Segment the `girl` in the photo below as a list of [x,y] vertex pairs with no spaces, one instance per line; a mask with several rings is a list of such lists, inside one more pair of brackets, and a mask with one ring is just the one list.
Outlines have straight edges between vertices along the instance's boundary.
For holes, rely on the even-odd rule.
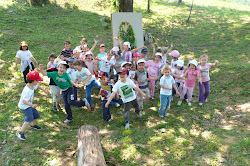
[[54,61],[56,58],[56,54],[52,53],[53,54],[50,54],[49,58],[48,56],[49,61],[47,65],[47,69],[54,68]]
[[180,99],[177,104],[178,105],[180,106],[184,97],[184,95],[185,95],[187,91],[188,93],[188,106],[191,106],[191,101],[194,87],[195,87],[196,78],[198,77],[200,84],[201,82],[201,77],[198,70],[197,71],[197,66],[198,64],[196,60],[191,60],[189,64],[189,68],[185,73],[183,76],[183,77],[187,77],[184,83],[183,91],[182,92],[180,96]]
[[[200,56],[200,62],[202,64],[198,66],[198,70],[200,71],[201,75],[202,83],[199,83],[199,105],[202,105],[204,102],[205,100],[207,103],[207,99],[209,95],[210,91],[210,87],[209,80],[210,80],[209,73],[209,69],[213,66],[217,66],[219,62],[218,60],[215,60],[215,63],[211,64],[212,63],[208,63],[208,55],[204,54]],[[204,91],[204,86],[205,88],[205,94]]]
[[91,111],[92,103],[91,95],[93,86],[95,86],[99,88],[101,88],[100,83],[93,77],[88,69],[86,64],[84,62],[77,60],[73,63],[76,70],[76,78],[75,83],[82,82],[83,82],[83,85],[86,85],[86,96],[87,100],[90,105],[90,109],[89,107],[88,111]]
[[62,54],[58,56],[54,61],[54,67],[57,67],[59,63],[60,62],[64,60],[64,54],[63,56]]
[[[154,62],[153,60],[146,61],[146,62],[145,66],[149,68],[148,70],[149,78],[152,79],[150,78],[155,78],[157,77],[159,72],[163,65],[160,61],[162,57],[162,54],[161,53],[157,53],[155,54],[155,58]],[[155,84],[156,80],[150,80],[151,86],[151,99],[154,99]]]
[[80,53],[83,52],[79,49],[75,48],[73,51],[73,56],[74,60],[80,60]]
[[141,60],[141,57],[139,53],[138,52],[134,52],[132,57],[132,61],[133,61],[137,62],[140,58]]
[[29,50],[28,46],[28,42],[24,41],[23,40],[20,44],[20,46],[19,50],[16,54],[16,65],[15,70],[17,70],[17,63],[18,65],[20,58],[21,60],[21,65],[20,70],[23,74],[24,80],[27,85],[26,75],[29,73],[29,70],[34,70],[34,65],[33,60],[38,66],[38,63]]
[[114,67],[116,71],[117,72],[118,72],[120,68],[122,63],[124,62],[123,59],[122,57],[121,59],[121,53],[118,49],[118,51],[114,51],[113,55],[114,53],[114,58],[115,62]]
[[86,52],[85,56],[85,60],[84,61],[88,68],[91,74],[93,75],[97,68],[94,58],[93,53],[91,51],[87,51],[89,52]]
[[171,67],[169,65],[165,65],[162,69],[161,71],[163,75],[160,80],[160,103],[159,114],[160,118],[164,118],[165,115],[167,118],[167,111],[170,105],[171,101],[172,88],[173,86],[176,91],[177,95],[179,95],[179,93],[176,86],[174,79],[171,75]]
[[171,66],[174,70],[175,68],[175,63],[178,59],[180,55],[180,54],[177,50],[174,50],[168,54],[170,55],[172,60],[170,61],[172,62],[170,62],[166,60],[167,63],[172,65]]
[[110,72],[111,68],[115,63],[114,59],[112,59],[113,54],[112,51],[108,51],[107,54],[108,55],[101,58],[96,58],[96,60],[101,61],[102,61],[102,65],[100,69],[101,72],[105,72],[109,74],[109,78],[110,76]]

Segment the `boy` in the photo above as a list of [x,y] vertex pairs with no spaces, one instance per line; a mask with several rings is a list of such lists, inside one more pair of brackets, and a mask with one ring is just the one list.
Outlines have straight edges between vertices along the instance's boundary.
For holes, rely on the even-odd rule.
[[40,63],[39,68],[42,74],[49,77],[50,78],[52,78],[56,84],[61,90],[62,88],[62,94],[65,106],[66,114],[67,112],[67,117],[64,123],[68,123],[72,122],[73,118],[72,113],[70,106],[71,105],[73,105],[79,107],[86,106],[88,109],[90,106],[88,102],[85,98],[82,100],[77,101],[77,99],[74,93],[74,91],[73,86],[78,88],[79,86],[72,81],[69,76],[66,72],[66,70],[69,66],[65,61],[61,61],[58,65],[58,72],[54,71],[54,72],[47,73],[47,72],[43,70],[43,65],[41,64]]
[[147,48],[143,48],[141,51],[141,58],[145,60],[147,60],[147,56],[148,52]]
[[[100,92],[101,96],[102,104],[102,112],[104,121],[108,121],[106,122],[110,123],[112,122],[111,118],[110,107],[106,108],[105,105],[106,104],[109,97],[110,97],[113,86],[113,84],[109,81],[108,74],[109,73],[101,72],[100,78],[101,86]],[[114,97],[111,102],[111,105],[116,105],[114,106],[119,107],[123,103],[121,99],[119,99],[119,95],[117,95],[115,99]],[[118,101],[117,99],[118,97]]]
[[73,52],[73,49],[70,48],[71,42],[69,41],[65,41],[64,44],[65,48],[61,51],[61,55],[64,55],[64,60],[68,61],[71,56]]
[[[99,47],[99,49],[100,53],[98,53],[97,58],[101,59],[102,57],[106,56],[105,47],[104,43],[103,45],[102,43]],[[102,65],[102,61],[99,61],[99,69],[100,69]]]
[[120,94],[124,104],[124,113],[125,125],[125,129],[129,129],[130,128],[129,123],[130,125],[130,120],[129,115],[130,117],[130,109],[132,104],[135,108],[135,112],[137,113],[138,117],[142,117],[142,115],[137,101],[134,89],[138,92],[145,98],[146,96],[133,82],[132,80],[128,79],[127,78],[129,73],[127,68],[121,68],[118,73],[120,77],[120,80],[114,85],[112,94],[110,96],[105,106],[107,109],[111,101],[115,96],[118,91]]
[[23,124],[20,131],[16,134],[19,139],[24,140],[25,140],[24,132],[27,128],[30,123],[32,122],[31,129],[39,130],[43,129],[42,128],[36,125],[36,119],[40,118],[40,116],[37,110],[36,111],[37,104],[34,104],[32,103],[34,95],[34,90],[36,89],[40,89],[44,91],[47,93],[42,87],[38,86],[39,81],[43,81],[44,80],[40,77],[38,72],[36,71],[32,71],[27,74],[27,83],[22,92],[20,100],[18,104],[18,106],[20,109],[25,115],[24,123]]

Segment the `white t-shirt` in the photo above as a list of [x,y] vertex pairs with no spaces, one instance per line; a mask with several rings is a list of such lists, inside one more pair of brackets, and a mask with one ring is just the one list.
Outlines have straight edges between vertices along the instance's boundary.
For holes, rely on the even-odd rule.
[[37,89],[38,86],[37,85],[32,88],[34,89],[32,89],[27,85],[26,85],[23,90],[21,94],[21,96],[20,100],[18,104],[18,107],[23,110],[24,110],[31,106],[29,106],[23,103],[23,100],[28,101],[30,103],[34,102],[33,101],[34,94],[34,90]]
[[21,65],[20,69],[22,73],[26,68],[32,61],[29,59],[34,56],[32,54],[29,50],[24,51],[20,50],[16,53],[16,58],[19,58],[21,61]]
[[105,57],[100,58],[102,62],[102,64],[100,70],[100,71],[109,73],[110,71],[110,67],[114,65],[115,63],[114,59],[111,58],[109,61],[107,58],[107,56],[103,56]]
[[174,69],[177,67],[175,66],[177,59],[175,62],[172,58],[171,62],[171,66],[173,70]]
[[127,79],[125,83],[121,82],[121,80],[118,81],[114,86],[112,90],[114,92],[119,92],[119,94],[120,94],[123,101],[125,103],[132,101],[136,99],[135,91],[132,89],[136,87],[136,86],[132,80],[128,79]]
[[[167,87],[173,88],[173,84],[175,84],[175,81],[173,77],[171,76],[167,77],[164,75],[163,75],[160,80],[160,85],[169,86]],[[161,88],[160,90],[160,94],[163,95],[170,95],[172,94],[172,90],[164,89],[166,88]]]
[[67,72],[73,82],[75,82],[76,78],[76,70],[73,68],[69,68],[68,67]]
[[76,79],[77,79],[83,82],[91,75],[91,78],[86,85],[88,85],[96,78],[93,77],[88,69],[84,67],[83,66],[81,71],[76,71]]

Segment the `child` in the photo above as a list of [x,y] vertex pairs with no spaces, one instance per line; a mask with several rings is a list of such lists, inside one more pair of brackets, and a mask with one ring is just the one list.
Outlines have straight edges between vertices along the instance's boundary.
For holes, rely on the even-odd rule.
[[178,105],[180,106],[184,97],[184,96],[188,91],[188,106],[191,106],[191,101],[194,87],[195,87],[196,78],[198,77],[200,83],[201,83],[201,79],[198,69],[197,71],[197,66],[198,64],[196,60],[191,60],[189,64],[189,68],[185,73],[183,76],[183,77],[187,77],[184,83],[183,90],[180,96],[180,99],[177,104]]
[[[75,58],[70,58],[68,62],[69,68],[67,69],[67,73],[73,82],[75,82],[76,78],[76,71],[73,64],[75,60],[73,59]],[[73,86],[74,95],[77,101],[77,96],[78,92],[77,91],[77,87]]]
[[89,51],[93,52],[93,51],[95,48],[97,44],[97,42],[98,41],[94,40],[94,44],[90,50],[89,49],[89,48],[87,43],[81,46],[82,53],[80,53],[80,58],[83,62],[85,59],[85,55],[87,51]]
[[21,60],[21,64],[20,71],[23,73],[24,81],[27,85],[26,75],[29,73],[29,70],[34,70],[34,65],[33,60],[38,66],[38,63],[29,50],[28,46],[28,42],[24,41],[23,40],[20,44],[20,46],[19,50],[16,54],[16,63],[15,70],[17,70],[17,65],[19,62],[19,60]]
[[156,80],[151,79],[152,78],[157,77],[159,72],[163,65],[160,61],[162,56],[162,54],[161,53],[157,53],[155,54],[155,58],[154,62],[153,60],[146,61],[145,66],[149,68],[148,70],[149,78],[152,80],[150,80],[151,86],[151,99],[154,99],[155,84]]
[[138,52],[134,52],[132,57],[132,61],[133,61],[137,62],[140,58],[141,60],[141,57],[139,53]]
[[110,76],[109,72],[110,73],[111,68],[115,63],[114,59],[112,59],[113,54],[112,51],[108,51],[107,54],[108,55],[101,58],[96,58],[96,60],[102,61],[102,65],[100,69],[101,72],[105,72],[109,74],[109,77]]
[[74,60],[80,60],[80,53],[83,52],[79,49],[75,48],[73,51],[73,56]]
[[61,55],[65,56],[64,57],[64,60],[67,61],[69,60],[69,57],[70,59],[73,52],[73,49],[70,48],[71,42],[69,41],[65,41],[64,44],[65,48],[61,51]]
[[[150,96],[149,85],[150,87],[149,80],[150,80],[148,74],[147,70],[145,68],[145,60],[143,59],[141,59],[137,61],[137,72],[136,70],[134,79],[136,83],[137,84],[138,84],[140,89],[141,89],[142,92],[146,94],[146,98],[149,98]],[[139,92],[138,97],[138,103],[141,111],[142,109],[143,111],[143,98],[141,94]]]
[[18,104],[18,106],[20,109],[25,115],[24,123],[23,124],[20,131],[16,134],[19,139],[24,140],[25,140],[24,132],[27,128],[30,123],[32,122],[31,129],[39,130],[43,129],[42,128],[36,125],[36,119],[40,118],[40,116],[37,110],[36,111],[37,104],[34,104],[32,103],[34,95],[34,90],[36,89],[40,89],[45,90],[39,86],[38,85],[39,81],[43,81],[44,80],[40,77],[38,72],[36,71],[32,71],[28,73],[26,79],[27,83],[22,92],[20,100]]
[[[212,63],[208,63],[208,55],[204,54],[200,56],[200,62],[202,64],[198,66],[198,70],[200,71],[201,75],[202,83],[199,83],[199,105],[202,105],[204,102],[205,100],[207,103],[207,99],[209,95],[210,91],[210,87],[209,80],[210,80],[209,73],[209,69],[213,66],[217,66],[219,62],[218,60],[215,60],[215,63],[211,64]],[[204,91],[204,86],[205,88],[205,94]]]
[[167,65],[165,65],[162,69],[161,71],[163,75],[160,80],[160,107],[158,113],[159,111],[159,116],[160,118],[164,118],[165,115],[167,118],[167,111],[170,105],[171,101],[172,91],[173,86],[175,90],[177,95],[180,95],[175,84],[174,78],[170,75],[171,73],[171,67]]
[[175,68],[175,63],[178,59],[180,55],[180,54],[177,50],[174,50],[168,54],[170,55],[172,59],[171,62],[170,62],[166,60],[167,63],[170,64],[171,64],[171,66],[174,70]]
[[81,42],[80,40],[81,45],[76,47],[75,49],[81,50],[82,46],[86,44],[87,44],[87,39],[86,38],[82,38]]
[[88,69],[92,75],[93,75],[97,68],[93,54],[91,51],[87,51],[85,55],[85,60],[84,61],[88,68]]
[[118,73],[120,77],[120,79],[114,86],[111,94],[105,106],[107,109],[111,101],[115,96],[117,92],[118,92],[122,99],[124,104],[124,113],[125,125],[125,129],[129,129],[130,128],[129,123],[130,125],[130,117],[129,119],[131,105],[133,105],[135,107],[135,111],[139,117],[142,117],[142,115],[137,101],[135,93],[133,89],[134,89],[137,91],[145,98],[145,94],[137,87],[136,86],[130,79],[127,79],[128,75],[128,69],[124,68],[121,68]]
[[54,61],[54,67],[57,67],[59,63],[60,62],[64,60],[64,55],[59,55]]
[[48,56],[49,61],[47,65],[47,69],[54,68],[54,61],[56,58],[57,57],[56,54],[52,53],[53,54],[50,54],[49,58]]
[[93,86],[95,86],[99,88],[101,88],[100,83],[93,77],[88,69],[86,64],[83,62],[78,60],[73,63],[76,70],[76,79],[75,81],[76,83],[81,82],[84,84],[82,85],[86,85],[86,97],[88,102],[90,106],[88,109],[88,111],[91,111],[92,107],[92,102],[91,95]]
[[141,51],[141,58],[145,60],[147,60],[147,56],[148,52],[147,48],[143,48]]
[[121,59],[121,53],[122,52],[118,51],[113,53],[115,62],[114,67],[116,71],[117,72],[118,72],[120,68],[122,63],[124,62],[123,59],[122,57]]
[[[110,97],[113,86],[113,84],[109,81],[108,74],[104,72],[102,72],[100,76],[101,87],[100,91],[102,103],[102,112],[104,121],[108,121],[106,122],[110,123],[112,122],[111,117],[110,111],[110,107],[106,108],[105,105],[106,104],[109,97]],[[123,103],[121,99],[119,99],[119,95],[117,93],[117,97],[113,98],[110,104],[115,106],[118,107]]]
[[135,74],[137,69],[137,66],[136,61],[132,61],[131,64],[132,64],[129,71],[129,78],[134,81]]
[[[103,44],[102,43],[99,47],[99,52],[97,56],[97,58],[101,59],[102,57],[106,56],[107,53],[105,51],[105,45]],[[102,65],[102,61],[99,61],[99,67],[100,69]]]
[[73,118],[72,113],[70,106],[71,105],[73,105],[79,107],[86,106],[88,109],[90,106],[88,102],[85,98],[83,100],[79,100],[79,102],[74,94],[73,86],[78,87],[80,86],[76,84],[70,79],[70,78],[66,71],[69,66],[68,65],[65,61],[61,61],[58,65],[58,71],[51,72],[47,72],[43,70],[43,65],[41,64],[40,63],[39,68],[42,74],[49,77],[50,78],[54,79],[53,80],[60,89],[62,89],[62,94],[64,102],[65,108],[67,115],[67,117],[64,123],[68,123],[72,122]]

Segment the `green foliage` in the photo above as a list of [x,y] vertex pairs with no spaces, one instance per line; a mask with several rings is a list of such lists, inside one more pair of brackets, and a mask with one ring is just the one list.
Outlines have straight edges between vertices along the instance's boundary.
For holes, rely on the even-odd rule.
[[135,48],[135,34],[133,29],[130,23],[126,22],[122,22],[119,28],[118,38],[122,39],[123,42],[127,42],[126,41],[130,42],[131,48],[131,49]]

